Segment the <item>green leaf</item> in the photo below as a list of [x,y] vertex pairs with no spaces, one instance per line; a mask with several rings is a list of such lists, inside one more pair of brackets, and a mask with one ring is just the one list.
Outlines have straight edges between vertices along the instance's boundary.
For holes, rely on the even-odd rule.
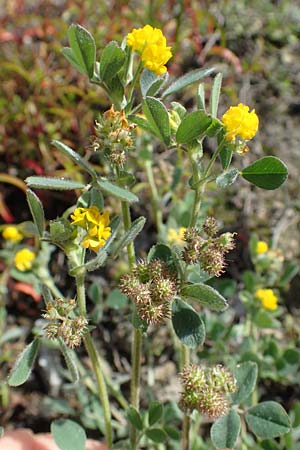
[[65,47],[61,49],[62,53],[65,57],[70,63],[72,65],[81,73],[85,75],[87,74],[85,66],[82,67],[78,61],[77,60],[75,55],[73,51],[70,47]]
[[299,364],[300,360],[300,353],[298,350],[291,348],[287,349],[286,349],[283,354],[283,358],[288,362],[288,364],[294,365]]
[[93,77],[95,60],[96,58],[96,48],[94,39],[90,33],[84,28],[77,24],[73,24],[69,27],[68,34],[70,46],[73,52],[73,55],[76,60],[78,65],[84,70],[87,75],[91,78]]
[[167,437],[167,436],[166,432],[162,429],[158,428],[150,428],[145,431],[146,436],[154,442],[158,443],[162,443],[166,441]]
[[40,340],[37,338],[27,346],[19,356],[16,361],[14,367],[13,367],[8,379],[8,384],[11,386],[18,386],[26,382],[30,375],[37,355],[39,350],[40,344]]
[[255,325],[261,328],[277,328],[278,326],[278,321],[277,321],[272,317],[268,311],[262,310],[256,313],[252,320]]
[[116,248],[114,249],[113,256],[116,257],[125,246],[134,241],[134,240],[141,231],[145,225],[146,219],[145,217],[140,217],[133,222],[132,223],[130,229],[125,233],[117,244]]
[[127,418],[130,423],[138,430],[141,431],[143,430],[143,423],[141,417],[139,413],[134,407],[130,406],[127,410]]
[[103,195],[99,187],[98,186],[94,186],[88,191],[86,191],[78,198],[77,203],[77,207],[81,207],[86,208],[92,206],[96,206],[101,212],[104,208],[104,202]]
[[33,218],[33,220],[38,230],[40,237],[42,237],[45,229],[45,222],[44,211],[42,203],[38,197],[34,192],[29,189],[26,192],[27,201]]
[[0,438],[2,438],[4,434],[4,428],[2,427],[0,427]]
[[215,311],[223,311],[228,308],[228,304],[225,298],[216,290],[210,286],[202,283],[195,284],[191,284],[183,286],[180,292],[181,296],[187,297]]
[[291,427],[290,420],[286,412],[282,406],[276,402],[272,401],[266,401],[252,407],[248,410],[245,416],[246,421],[250,429],[256,436],[260,438],[267,439],[278,437],[283,435],[289,432]]
[[214,137],[221,133],[222,130],[223,132],[224,127],[222,123],[217,119],[216,118],[212,118],[212,121],[210,125],[207,129],[206,131],[206,135],[209,137]]
[[223,173],[219,176],[218,176],[216,180],[216,184],[221,188],[225,188],[233,184],[236,180],[239,175],[239,171],[237,169],[233,168],[228,171]]
[[149,423],[150,426],[154,425],[157,421],[159,421],[162,416],[163,412],[163,407],[161,403],[156,401],[152,402],[151,403],[149,409],[148,417]]
[[227,415],[216,420],[212,426],[210,432],[212,441],[214,446],[218,449],[230,448],[231,449],[235,446],[240,432],[241,426],[241,421],[239,415],[235,410],[231,409]]
[[119,75],[116,76],[106,81],[106,83],[109,89],[109,94],[112,100],[117,104],[122,103],[124,95],[124,87],[120,79]]
[[85,267],[88,272],[92,272],[103,266],[107,259],[108,255],[108,254],[105,249],[100,249],[98,252],[96,257],[88,261],[85,265]]
[[279,159],[275,157],[271,156],[266,156],[256,161],[241,172],[244,179],[257,186],[264,189],[268,190],[272,190],[278,188],[286,179],[288,175],[288,171],[286,165]]
[[111,291],[106,299],[106,305],[111,308],[114,309],[118,310],[124,308],[128,303],[128,297],[120,291],[120,290],[116,288]]
[[222,167],[225,170],[227,170],[231,162],[233,154],[234,146],[233,144],[225,142],[225,143],[221,151],[220,150],[220,155],[219,155]]
[[205,339],[205,327],[203,321],[199,315],[191,306],[184,302],[180,299],[173,300],[172,309],[172,322],[175,333],[184,345],[190,348],[196,348],[201,345],[202,345]]
[[25,181],[29,187],[38,189],[61,190],[66,190],[81,189],[85,188],[85,184],[75,181],[69,180],[62,178],[47,177],[37,176],[31,176],[27,177]]
[[233,403],[238,404],[247,399],[252,392],[255,388],[256,382],[257,380],[258,368],[256,363],[251,361],[247,361],[236,366],[233,371],[233,374],[237,382],[237,388],[236,392],[231,395]]
[[123,201],[126,201],[130,203],[137,202],[139,201],[138,197],[131,192],[112,183],[107,180],[103,179],[97,181],[98,186],[105,192],[108,194],[112,195]]
[[219,101],[220,94],[222,82],[222,73],[218,73],[214,79],[212,87],[211,95],[210,100],[210,112],[212,117],[216,119],[217,116]]
[[79,380],[79,374],[76,362],[76,356],[73,350],[72,350],[68,347],[66,345],[62,338],[59,338],[59,342],[60,348],[61,351],[68,369],[73,383],[77,383]]
[[198,87],[197,94],[197,103],[198,109],[204,111],[204,113],[206,109],[205,102],[205,91],[204,84],[202,83],[200,83]]
[[61,142],[56,140],[52,140],[51,144],[52,143],[60,153],[66,156],[76,164],[82,168],[84,169],[84,171],[90,174],[92,178],[96,178],[97,176],[96,172],[94,170],[87,161],[86,161],[76,152],[68,146],[65,144]]
[[163,93],[162,97],[164,98],[170,95],[183,89],[189,85],[194,83],[205,77],[209,76],[215,69],[214,68],[211,68],[207,69],[197,69],[188,73],[188,74],[184,75],[179,78],[168,87]]
[[178,429],[174,426],[170,425],[168,425],[164,427],[164,430],[171,439],[178,441],[180,440],[181,434]]
[[59,419],[51,423],[51,433],[57,446],[58,446],[60,450],[85,450],[86,446],[86,435],[84,430],[81,426],[74,422],[70,420],[66,419]]
[[151,134],[155,134],[154,130],[151,127],[148,121],[141,117],[133,115],[129,115],[128,118],[129,121],[134,123],[139,127],[145,131]]
[[143,98],[147,97],[148,96],[153,96],[158,92],[162,85],[166,82],[168,74],[167,73],[161,76],[158,76],[151,71],[147,69],[144,69],[141,75],[140,80],[140,86]]
[[207,116],[203,111],[195,111],[186,115],[179,126],[176,135],[176,141],[180,144],[184,144],[189,142],[200,137],[206,130],[210,125],[212,121],[211,117]]
[[153,97],[146,97],[142,104],[143,106],[143,111],[152,129],[158,138],[168,146],[170,142],[170,131],[169,116],[166,108],[163,103],[159,100]]
[[119,71],[122,67],[124,63],[126,58],[125,53],[118,45],[116,41],[112,41],[108,44],[107,44],[102,53],[100,63],[100,75],[101,79],[105,82],[114,78]]

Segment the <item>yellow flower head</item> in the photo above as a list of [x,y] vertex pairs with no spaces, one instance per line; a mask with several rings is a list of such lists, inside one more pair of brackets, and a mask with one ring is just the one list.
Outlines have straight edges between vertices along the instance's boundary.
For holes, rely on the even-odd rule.
[[172,56],[172,54],[169,47],[164,46],[164,47],[156,45],[148,45],[144,50],[141,57],[144,67],[158,75],[161,75],[167,71],[165,65]]
[[176,230],[173,228],[171,228],[168,230],[167,241],[171,243],[171,244],[182,245],[184,244],[184,236],[186,229],[185,227],[182,227],[178,229],[180,230]]
[[76,208],[74,212],[71,216],[72,224],[81,228],[85,229],[87,233],[84,237],[80,245],[85,248],[88,248],[96,252],[105,245],[106,241],[111,234],[111,228],[107,225],[109,225],[110,220],[108,211],[100,212],[96,206],[92,206],[87,208]]
[[257,244],[256,249],[256,253],[259,254],[265,254],[268,250],[268,244],[264,241],[258,241]]
[[271,289],[260,289],[256,290],[255,295],[261,302],[262,306],[266,309],[273,311],[277,309],[278,305],[278,299],[273,290]]
[[17,227],[13,226],[7,226],[3,231],[2,235],[5,240],[11,241],[16,243],[22,240],[23,236],[20,232]]
[[249,107],[241,103],[236,106],[230,107],[228,111],[222,116],[222,121],[225,126],[226,130],[226,139],[230,141],[234,141],[237,136],[245,140],[249,140],[253,138],[257,132],[259,123],[259,119],[254,110],[249,113]]
[[161,30],[157,28],[153,28],[153,27],[149,25],[145,25],[143,28],[133,29],[131,33],[128,34],[127,38],[126,43],[128,47],[132,48],[133,51],[140,53],[144,50],[146,46],[151,45],[157,45],[162,47],[166,47],[166,39]]
[[172,56],[171,47],[166,46],[166,39],[161,30],[148,25],[147,25],[139,29],[133,29],[132,32],[128,34],[126,43],[128,47],[132,48],[132,50],[140,54],[142,61],[144,67],[158,75],[161,75],[167,71],[165,65]]
[[22,272],[26,271],[30,269],[31,269],[33,262],[36,257],[35,253],[27,248],[18,251],[15,255],[14,262],[17,269]]

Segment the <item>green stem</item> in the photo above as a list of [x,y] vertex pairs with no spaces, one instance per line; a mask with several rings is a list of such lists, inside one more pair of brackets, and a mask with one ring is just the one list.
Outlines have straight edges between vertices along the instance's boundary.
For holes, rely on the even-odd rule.
[[[95,376],[96,377],[98,393],[102,406],[103,410],[105,426],[106,443],[109,450],[111,450],[113,442],[112,435],[111,417],[109,401],[104,376],[102,371],[101,362],[99,355],[96,349],[90,333],[91,332],[87,332],[84,337],[84,341],[85,347],[88,353],[92,363]],[[86,309],[85,286],[85,273],[83,272],[76,275],[77,299],[79,310],[81,315],[86,316]]]
[[153,174],[152,164],[151,160],[147,160],[145,163],[146,172],[151,192],[152,196],[152,202],[155,221],[156,226],[158,234],[160,232],[162,224],[162,212],[160,206],[160,201],[158,191],[155,182]]
[[[189,450],[190,442],[190,419],[189,415],[185,414],[183,420],[182,441],[182,450]],[[190,363],[190,353],[189,348],[181,344],[181,370]]]
[[132,81],[131,84],[129,92],[127,101],[127,105],[130,105],[130,110],[131,108],[131,102],[133,93],[139,76],[142,70],[143,66],[141,59],[139,63],[139,64],[135,73]]
[[[138,410],[139,409],[140,387],[141,356],[142,342],[142,333],[140,329],[134,328],[133,332],[131,352],[132,364],[131,382],[130,389],[130,395],[131,405]],[[130,210],[128,202],[121,202],[123,220],[124,226],[125,231],[128,231],[131,225],[131,221]],[[136,262],[134,244],[132,242],[127,245],[128,262],[130,270],[133,268]],[[130,433],[131,448],[134,450],[137,448],[138,439],[137,441],[137,433],[135,427],[131,426]]]
[[190,446],[190,418],[188,415],[184,415],[183,424],[182,444],[182,450],[189,450]]

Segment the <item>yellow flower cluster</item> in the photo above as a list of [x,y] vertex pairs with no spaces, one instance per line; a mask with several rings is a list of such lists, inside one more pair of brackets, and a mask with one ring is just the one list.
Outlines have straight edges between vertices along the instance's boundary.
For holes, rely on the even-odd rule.
[[263,254],[267,253],[268,249],[268,244],[264,241],[258,241],[256,247],[256,253],[259,254]]
[[278,299],[273,290],[271,289],[260,289],[256,290],[255,295],[256,296],[258,300],[260,300],[262,305],[265,309],[273,311],[277,309],[278,305]]
[[222,121],[225,126],[226,130],[226,139],[229,141],[234,141],[237,136],[245,140],[249,140],[253,138],[257,132],[259,123],[259,119],[254,110],[249,113],[249,107],[241,103],[236,106],[230,107],[228,111],[222,116]]
[[186,229],[185,227],[182,227],[178,229],[180,230],[176,230],[173,228],[171,228],[168,230],[167,241],[172,244],[180,245],[184,245],[184,236]]
[[34,260],[36,256],[35,253],[27,248],[22,248],[24,249],[20,250],[15,254],[14,261],[16,267],[19,271],[23,272],[28,270],[31,269]]
[[23,239],[23,235],[20,232],[16,226],[6,226],[4,230],[3,231],[2,235],[5,240],[10,241],[16,243],[22,240]]
[[81,228],[85,229],[87,233],[84,237],[81,243],[82,247],[90,249],[96,252],[105,245],[106,241],[111,234],[111,228],[108,226],[110,221],[108,211],[101,213],[96,206],[92,206],[87,208],[76,208],[74,212],[71,216],[72,224]]
[[158,75],[161,75],[167,71],[165,65],[172,56],[171,47],[166,46],[166,39],[161,30],[148,25],[147,25],[139,29],[133,29],[131,33],[128,34],[126,43],[132,50],[140,54],[142,62],[144,67]]

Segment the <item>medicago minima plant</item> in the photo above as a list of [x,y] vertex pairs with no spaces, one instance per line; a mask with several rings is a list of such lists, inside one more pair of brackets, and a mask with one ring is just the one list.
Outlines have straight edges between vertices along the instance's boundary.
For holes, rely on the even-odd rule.
[[[258,132],[259,120],[256,111],[241,103],[231,106],[220,119],[218,109],[222,75],[211,68],[194,70],[174,80],[168,75],[167,64],[172,56],[172,50],[161,30],[148,25],[131,31],[121,44],[114,41],[107,43],[98,61],[95,42],[90,33],[78,24],[69,28],[69,47],[63,48],[62,53],[76,69],[106,93],[111,106],[95,120],[95,130],[85,157],[59,140],[51,142],[56,150],[79,169],[81,176],[76,179],[32,176],[27,179],[27,198],[35,226],[36,243],[33,249],[23,242],[18,230],[6,229],[4,237],[13,250],[16,268],[20,272],[41,273],[41,268],[34,262],[42,246],[51,244],[63,251],[68,262],[68,272],[75,282],[73,299],[68,298],[47,278],[39,278],[45,305],[44,317],[46,324],[20,356],[7,380],[11,386],[18,386],[27,380],[43,339],[53,340],[59,345],[74,383],[81,383],[75,350],[83,344],[91,361],[95,391],[100,399],[105,440],[108,449],[166,448],[168,440],[172,449],[189,450],[196,437],[200,416],[212,421],[210,438],[215,448],[233,448],[241,442],[244,447],[248,428],[259,440],[277,438],[290,430],[289,418],[281,405],[273,401],[257,402],[252,394],[256,386],[257,366],[252,360],[228,367],[199,359],[196,350],[205,346],[205,314],[208,309],[217,314],[229,307],[228,301],[206,281],[225,272],[227,254],[235,247],[235,233],[220,232],[217,218],[207,215],[206,188],[213,184],[220,190],[225,189],[242,178],[261,189],[277,189],[287,179],[287,168],[277,157],[265,156],[244,168],[242,155],[249,151],[250,142]],[[98,324],[93,322],[87,310],[86,302],[89,274],[122,257],[127,253],[128,269],[119,279],[118,295],[128,297],[132,329],[130,396],[127,400],[119,389],[113,387],[103,368],[103,359],[93,338],[93,330]],[[148,331],[165,325],[169,328],[178,357],[178,376],[182,386],[178,396],[177,420],[167,419],[166,408],[153,394],[143,401],[144,408],[140,410],[141,384],[141,364],[145,340],[150,339]],[[138,175],[143,170],[158,240],[141,259],[137,259],[136,239],[149,218],[144,215],[131,220],[131,208],[141,200]],[[56,219],[47,224],[42,203],[33,189],[74,190],[79,193],[77,203]],[[52,422],[51,430],[58,447],[65,450],[76,434],[76,450],[85,449],[85,432],[76,422],[63,419]],[[154,171],[156,161],[154,151],[159,148],[160,155],[172,154],[174,167],[173,180],[167,188],[169,219],[164,211],[165,199],[161,194]],[[198,84],[194,109],[190,111],[172,97],[192,84]],[[202,78],[213,76],[208,105]],[[120,412],[112,418],[112,404],[120,406],[128,425],[124,427],[124,418],[118,423]],[[203,139],[211,139],[212,155],[203,150]],[[178,185],[185,194],[181,200],[175,193]],[[141,201],[138,211],[149,211]]]

